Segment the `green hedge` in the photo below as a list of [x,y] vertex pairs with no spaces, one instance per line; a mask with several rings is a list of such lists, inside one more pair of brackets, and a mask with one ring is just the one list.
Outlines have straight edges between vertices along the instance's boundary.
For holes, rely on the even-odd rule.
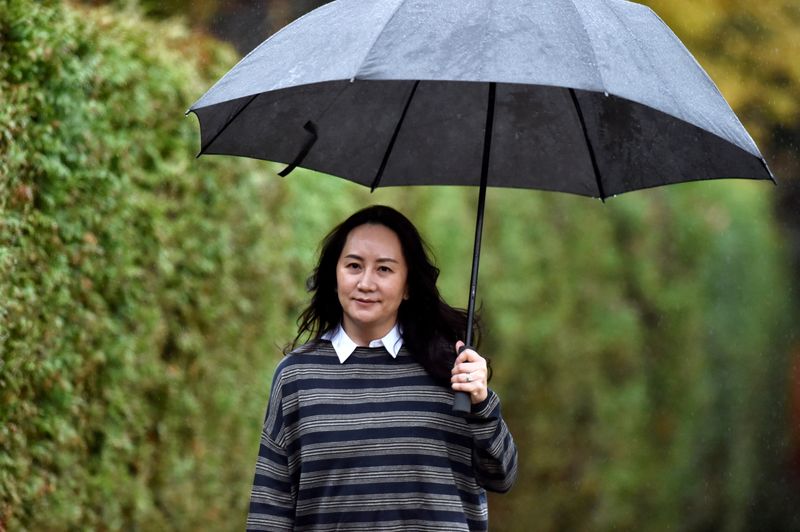
[[[235,59],[228,48],[182,29],[180,22],[148,22],[132,10],[122,13],[46,2],[0,1],[0,419],[0,529],[242,530],[271,372],[304,301],[303,287],[319,240],[329,227],[361,205],[378,201],[399,207],[417,221],[433,246],[443,271],[442,290],[453,303],[465,304],[476,192],[459,189],[367,190],[336,179],[298,170],[282,181],[269,164],[222,157],[193,158],[199,142],[196,121],[181,114]],[[719,182],[643,192],[601,202],[541,192],[489,191],[480,291],[487,329],[483,348],[494,360],[496,386],[521,451],[521,476],[514,492],[491,500],[493,530],[622,529],[746,529],[768,512],[778,528],[790,529],[792,496],[776,490],[787,425],[782,415],[787,321],[789,317],[783,262],[769,212],[770,188],[763,184]]]
[[275,355],[268,337],[288,334],[288,330],[269,330],[274,298],[293,296],[279,278],[272,278],[266,215],[275,197],[252,163],[193,159],[198,129],[181,111],[235,58],[230,50],[172,24],[152,24],[132,13],[66,7],[56,2],[10,1],[0,11],[2,50],[0,69],[0,175],[2,179],[2,242],[0,246],[0,304],[2,308],[2,367],[0,371],[1,521],[10,529],[48,530],[97,528],[188,529],[209,523],[239,525],[252,467],[262,404],[241,408],[250,398],[263,396]]

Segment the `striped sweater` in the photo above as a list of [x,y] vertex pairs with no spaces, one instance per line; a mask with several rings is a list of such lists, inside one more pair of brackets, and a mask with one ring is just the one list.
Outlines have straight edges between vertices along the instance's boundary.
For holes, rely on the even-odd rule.
[[517,473],[517,450],[500,412],[499,398],[492,392],[465,417],[452,414],[452,391],[435,382],[403,347],[394,360],[384,348],[359,348],[341,365],[329,341],[321,341],[312,349],[301,348],[283,359],[276,369],[262,432],[247,522],[247,530],[382,531],[479,531],[488,529],[486,490],[502,492],[509,490]]

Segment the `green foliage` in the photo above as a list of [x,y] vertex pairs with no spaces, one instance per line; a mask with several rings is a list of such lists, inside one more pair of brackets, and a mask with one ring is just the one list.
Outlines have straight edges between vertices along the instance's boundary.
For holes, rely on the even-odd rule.
[[[181,114],[235,59],[228,49],[170,23],[144,21],[133,8],[122,14],[49,2],[0,1],[0,496],[0,530],[128,529],[159,530],[233,530],[242,529],[271,371],[305,301],[304,286],[320,239],[336,222],[367,203],[390,203],[407,213],[428,237],[443,273],[439,286],[450,301],[464,306],[470,265],[476,191],[450,188],[367,190],[328,176],[298,170],[282,181],[268,164],[223,157],[192,158],[199,142],[196,121]],[[489,192],[480,289],[486,328],[482,350],[492,356],[497,389],[520,450],[521,476],[512,493],[492,500],[492,523],[495,530],[580,530],[749,529],[769,514],[771,530],[795,528],[792,493],[772,498],[762,494],[778,492],[778,465],[785,449],[784,389],[789,318],[784,261],[769,210],[770,187],[761,183],[720,182],[690,184],[621,196],[606,203],[542,192],[493,190]]]
[[785,442],[775,438],[776,423],[785,435],[788,420],[768,414],[785,411],[786,394],[766,392],[785,389],[787,330],[791,325],[783,260],[769,213],[769,188],[757,183],[716,182],[684,185],[626,195],[602,205],[571,197],[498,193],[493,206],[505,216],[494,219],[483,264],[483,286],[490,332],[486,352],[495,353],[496,385],[503,390],[504,410],[521,449],[522,475],[513,496],[493,498],[493,522],[520,524],[502,530],[524,530],[532,522],[541,530],[608,529],[665,530],[670,528],[744,530],[768,509],[783,516],[776,527],[790,529],[793,512],[784,500],[762,501],[762,508],[753,504],[764,484],[781,480],[765,478],[765,471],[787,454]]
[[[275,199],[270,188],[245,161],[194,161],[198,128],[180,112],[235,58],[229,50],[170,25],[149,23],[129,12],[120,17],[106,10],[73,9],[56,3],[9,1],[0,10],[0,74],[0,199],[2,207],[0,253],[0,334],[2,349],[0,380],[0,522],[11,529],[131,528],[193,528],[209,522],[240,524],[256,447],[261,405],[245,411],[242,401],[263,396],[276,353],[268,339],[291,333],[265,327],[273,308],[269,296],[291,290],[270,277],[265,213]],[[259,378],[240,382],[242,374]]]

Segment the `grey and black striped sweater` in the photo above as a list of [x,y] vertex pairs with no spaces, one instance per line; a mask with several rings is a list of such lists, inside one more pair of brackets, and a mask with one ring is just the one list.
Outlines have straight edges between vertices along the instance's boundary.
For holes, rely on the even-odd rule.
[[330,342],[322,340],[313,350],[301,349],[285,357],[276,369],[263,428],[247,522],[247,530],[380,531],[477,531],[489,529],[485,490],[504,492],[511,487],[517,472],[517,452],[511,435],[500,413],[499,399],[493,392],[465,418],[452,413],[452,391],[435,382],[403,347],[394,360],[384,348],[359,348],[341,365]]

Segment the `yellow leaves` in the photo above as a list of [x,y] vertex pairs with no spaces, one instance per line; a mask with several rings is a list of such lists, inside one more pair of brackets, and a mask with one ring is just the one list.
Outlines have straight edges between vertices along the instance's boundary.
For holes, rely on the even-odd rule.
[[670,26],[707,70],[735,111],[748,110],[742,117],[747,128],[761,136],[774,124],[790,126],[800,120],[800,43],[800,5],[794,0],[763,0],[755,3],[736,0],[652,0],[647,2]]

